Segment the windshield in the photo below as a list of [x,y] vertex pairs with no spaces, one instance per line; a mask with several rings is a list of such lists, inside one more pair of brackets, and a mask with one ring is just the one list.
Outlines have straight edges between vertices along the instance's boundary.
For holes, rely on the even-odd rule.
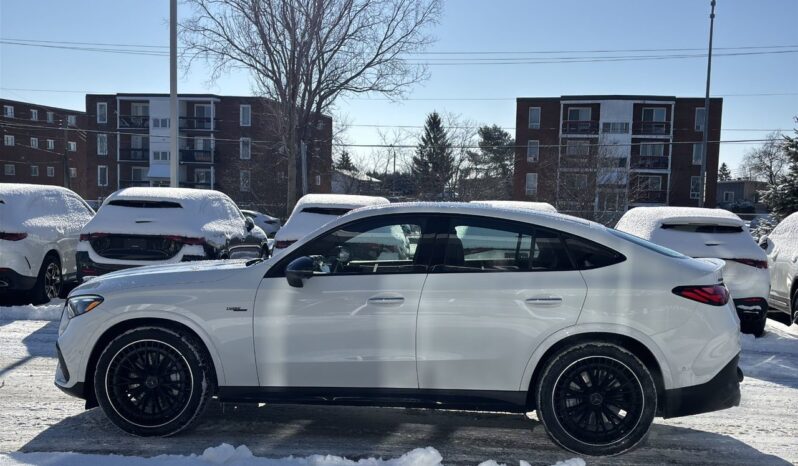
[[183,208],[178,202],[164,201],[131,200],[112,200],[107,204],[111,206],[116,206],[138,208]]
[[675,258],[687,258],[687,256],[668,248],[659,245],[641,238],[622,231],[608,228],[607,230],[614,235],[640,246],[663,255]]

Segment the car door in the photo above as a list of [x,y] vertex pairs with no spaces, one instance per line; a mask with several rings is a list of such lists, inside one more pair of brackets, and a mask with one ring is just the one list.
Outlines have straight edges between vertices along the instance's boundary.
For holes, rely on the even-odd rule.
[[[315,238],[280,260],[263,279],[256,297],[254,331],[259,380],[262,386],[309,387],[418,388],[415,339],[417,310],[428,267],[428,241],[412,244],[410,238],[421,238],[428,220],[423,216],[391,215],[351,223]],[[314,257],[317,265],[314,274],[299,287],[290,286],[285,277],[285,268],[291,261],[304,256]]]
[[435,258],[425,285],[419,309],[417,337],[419,385],[423,389],[518,390],[523,372],[534,349],[550,334],[576,323],[586,295],[586,285],[579,271],[574,269],[558,232],[525,224],[480,217],[452,216],[436,239],[436,251],[442,251]]

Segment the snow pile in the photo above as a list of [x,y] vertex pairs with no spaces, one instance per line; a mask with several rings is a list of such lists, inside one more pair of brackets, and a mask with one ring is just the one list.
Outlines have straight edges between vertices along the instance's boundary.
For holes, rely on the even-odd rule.
[[64,304],[64,300],[53,300],[48,304],[39,306],[29,305],[10,306],[0,307],[0,321],[27,320],[55,321],[60,319],[61,314]]
[[544,212],[557,213],[556,208],[550,204],[545,202],[510,201],[504,200],[481,200],[479,201],[470,201],[470,203],[474,204],[517,209],[525,209]]
[[[247,234],[244,217],[230,198],[221,192],[211,190],[180,188],[134,188],[119,190],[107,198],[95,217],[83,228],[82,233],[138,234],[145,235],[168,235],[204,238],[209,244],[219,247],[232,238],[243,238]],[[137,207],[117,204],[131,201],[160,202],[168,202],[177,204],[173,207]]]
[[[113,455],[99,455],[72,453],[16,453],[0,454],[0,466],[19,466],[26,465],[49,466],[125,466],[144,465],[177,466],[215,465],[236,466],[441,466],[443,458],[437,450],[431,447],[414,449],[400,457],[386,460],[373,457],[356,461],[337,456],[327,455],[314,455],[302,458],[292,457],[278,459],[255,457],[247,446],[234,447],[228,444],[223,444],[217,447],[207,448],[201,456],[164,455],[148,458]],[[585,466],[586,462],[578,457],[564,461],[559,461],[553,466]],[[501,466],[497,462],[490,460],[480,464],[480,466]],[[528,462],[520,460],[520,466],[529,466]]]
[[[727,210],[686,207],[637,207],[626,212],[616,225],[616,229],[626,232],[674,250],[691,257],[706,257],[726,259],[750,259],[763,261],[767,259],[764,251],[758,246],[740,218]],[[663,225],[688,225],[690,224],[728,226],[741,228],[741,232],[715,233],[689,232],[671,228],[663,228]]]

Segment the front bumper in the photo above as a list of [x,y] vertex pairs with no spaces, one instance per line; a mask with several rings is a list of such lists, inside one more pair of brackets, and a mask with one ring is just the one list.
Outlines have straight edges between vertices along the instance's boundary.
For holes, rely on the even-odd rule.
[[0,293],[4,292],[19,291],[26,291],[32,289],[37,281],[37,277],[33,277],[22,275],[9,268],[0,268]]
[[740,383],[743,379],[742,371],[738,368],[739,353],[712,379],[703,384],[676,389],[666,390],[662,401],[664,405],[661,410],[662,417],[668,418],[685,416],[710,412],[739,406],[741,398]]

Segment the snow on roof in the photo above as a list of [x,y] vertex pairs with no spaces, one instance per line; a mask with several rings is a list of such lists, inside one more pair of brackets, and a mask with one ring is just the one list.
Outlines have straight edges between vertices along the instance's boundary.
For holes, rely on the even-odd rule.
[[372,182],[380,182],[381,180],[370,176],[364,173],[357,171],[348,170],[340,169],[335,169],[336,172],[347,177],[357,180],[361,181]]
[[66,188],[52,185],[40,185],[16,183],[0,183],[0,199],[7,197],[26,196],[32,196],[54,192],[75,194],[74,192]]
[[71,190],[57,186],[7,183],[1,183],[0,189],[0,219],[3,225],[19,231],[37,235],[41,238],[50,241],[60,240],[64,235],[77,231],[91,219],[93,213],[79,196]]
[[224,193],[215,190],[184,188],[158,187],[130,187],[115,192],[106,199],[105,204],[112,200],[119,199],[142,200],[162,200],[180,202],[186,201],[191,202],[196,201],[201,202],[213,197],[229,199]]
[[473,204],[487,205],[497,207],[502,207],[522,209],[527,209],[536,211],[556,213],[557,209],[551,204],[544,202],[513,201],[508,200],[478,200],[469,202]]
[[794,241],[798,242],[798,212],[795,212],[782,220],[773,230],[769,236],[771,237],[778,236],[791,237]]
[[298,200],[293,212],[298,212],[302,208],[310,206],[320,206],[334,208],[347,208],[352,209],[365,206],[388,204],[389,202],[386,198],[374,196],[351,195],[345,194],[307,194]]
[[737,215],[723,209],[716,209],[689,207],[656,206],[658,207],[636,207],[626,212],[617,223],[615,228],[635,235],[645,239],[651,239],[651,235],[665,223],[708,223],[720,225],[740,226],[745,224]]

